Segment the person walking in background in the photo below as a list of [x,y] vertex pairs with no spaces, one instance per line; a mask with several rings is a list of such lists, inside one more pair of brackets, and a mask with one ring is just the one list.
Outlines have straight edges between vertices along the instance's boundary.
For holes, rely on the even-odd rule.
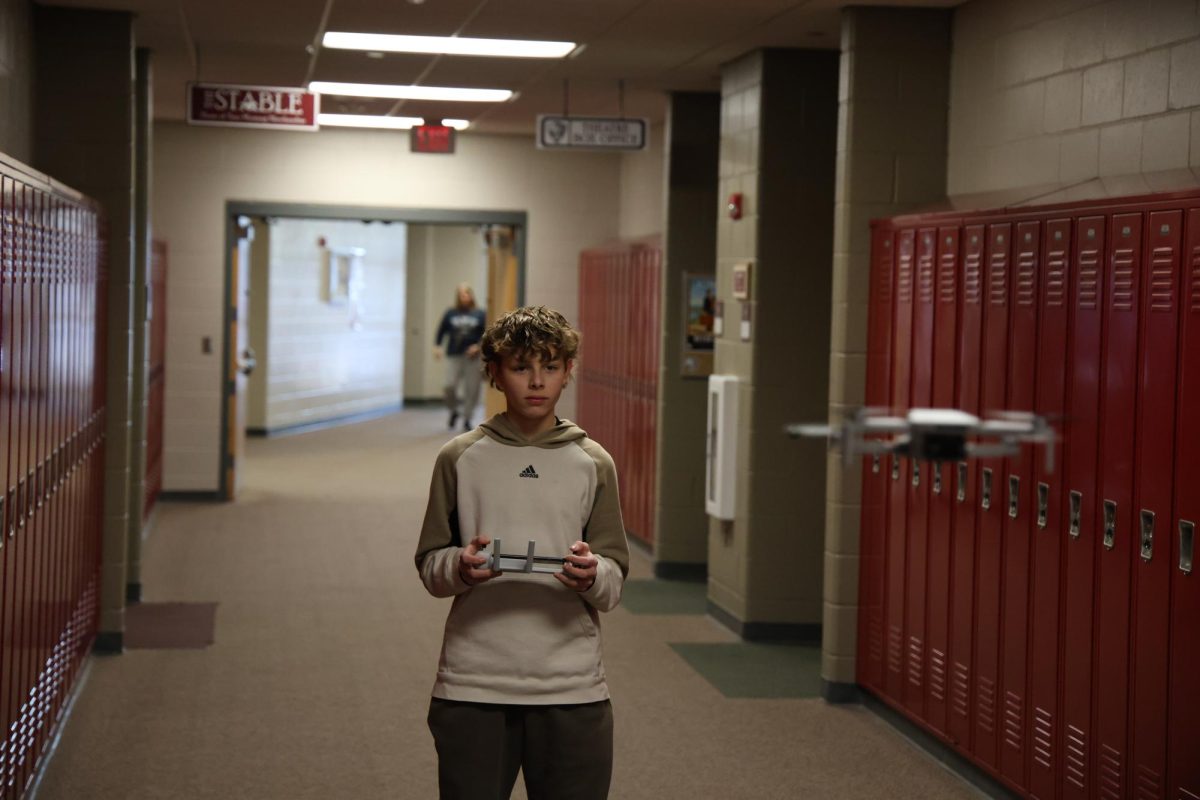
[[[472,428],[471,417],[478,403],[482,373],[479,364],[480,341],[485,327],[485,315],[482,309],[477,308],[474,293],[469,284],[461,283],[455,289],[455,305],[445,312],[436,333],[435,344],[435,356],[440,359],[444,354],[447,364],[444,388],[445,402],[450,413],[448,427],[453,429],[461,417],[464,432]],[[444,352],[441,346],[444,338],[448,340]]]

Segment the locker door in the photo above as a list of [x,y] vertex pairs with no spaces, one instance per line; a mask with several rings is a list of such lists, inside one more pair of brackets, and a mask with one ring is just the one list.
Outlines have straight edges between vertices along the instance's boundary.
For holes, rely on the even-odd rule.
[[[1027,707],[1027,678],[1030,550],[1031,522],[1033,518],[1032,448],[1024,445],[1019,454],[1007,459],[1003,493],[1002,576],[1001,687],[1003,694],[1003,744],[1000,757],[1001,771],[1014,785],[1027,786],[1029,713]],[[1036,221],[1017,223],[1014,250],[1015,269],[1010,290],[1010,341],[1007,409],[1028,412],[1034,408],[1038,325],[1038,287],[1040,276],[1041,223]]]
[[[1003,515],[1005,511],[1004,459],[978,459],[978,539],[976,559],[976,610],[975,641],[976,680],[974,754],[982,763],[998,768],[998,714],[997,703],[1001,614],[1001,580]],[[980,408],[982,415],[993,415],[1006,408],[1006,375],[1008,359],[1009,322],[1011,222],[988,225],[986,243],[986,303],[984,311]]]
[[[928,556],[927,625],[928,660],[928,692],[926,720],[933,729],[944,734],[947,729],[947,705],[949,658],[949,599],[951,550],[952,492],[954,464],[931,464]],[[958,302],[958,284],[960,227],[941,227],[937,231],[937,275],[933,370],[932,406],[940,408],[955,407],[955,391]]]
[[[925,717],[926,673],[925,615],[926,611],[927,541],[930,472],[931,464],[914,460],[911,464],[906,580],[907,683],[904,700],[907,708],[920,718]],[[937,237],[935,227],[917,231],[916,299],[913,316],[911,407],[921,408],[930,406],[932,388],[934,307]]]
[[1063,760],[1062,797],[1077,800],[1093,797],[1092,766],[1094,751],[1092,715],[1094,566],[1100,534],[1096,489],[1098,444],[1100,437],[1099,409],[1102,338],[1103,257],[1106,252],[1104,216],[1078,218],[1072,248],[1074,269],[1071,278],[1072,314],[1067,376],[1069,398],[1064,422],[1067,529],[1063,593]]
[[1138,338],[1138,277],[1140,273],[1141,213],[1113,215],[1108,244],[1105,303],[1104,371],[1099,486],[1101,545],[1097,552],[1096,671],[1095,677],[1097,756],[1095,766],[1098,796],[1115,800],[1128,796],[1127,719],[1130,591],[1130,569],[1136,543],[1133,490]]
[[[863,467],[861,534],[861,560],[858,681],[878,693],[883,689],[883,592],[884,588],[883,551],[885,536],[887,497],[886,462],[880,455],[866,458]],[[868,362],[864,402],[867,407],[884,408],[888,406],[890,347],[892,320],[892,285],[894,265],[894,232],[890,226],[880,225],[872,230],[872,253],[868,327]]]
[[1141,292],[1141,351],[1138,384],[1138,412],[1135,507],[1136,557],[1133,561],[1133,591],[1131,689],[1131,752],[1135,772],[1131,777],[1140,798],[1163,798],[1166,778],[1167,695],[1169,640],[1170,540],[1173,496],[1175,423],[1174,418],[1177,389],[1178,318],[1178,279],[1183,217],[1182,210],[1151,212],[1147,220]]
[[[886,569],[887,672],[885,678],[885,693],[896,702],[902,704],[904,695],[904,642],[905,562],[908,510],[908,484],[910,477],[907,460],[893,454],[889,457],[888,522],[887,526]],[[892,354],[890,404],[894,413],[903,414],[909,406],[914,285],[915,230],[903,230],[897,234],[897,248]]]
[[[971,750],[974,628],[974,591],[979,475],[977,460],[972,459],[954,465],[953,492],[953,531],[950,634],[951,686],[947,732],[950,740],[962,748]],[[958,355],[958,371],[955,389],[956,407],[973,414],[979,413],[980,363],[983,311],[983,260],[986,231],[982,224],[964,227]]]
[[[1063,541],[1063,448],[1061,439],[1052,446],[1052,468],[1046,468],[1045,453],[1040,450],[1034,452],[1033,472],[1036,477],[1030,496],[1033,522],[1031,579],[1030,686],[1029,699],[1032,721],[1029,791],[1036,798],[1055,798],[1060,764],[1058,659],[1060,590],[1060,554]],[[1044,274],[1040,296],[1040,315],[1037,364],[1038,368],[1035,411],[1055,421],[1056,428],[1065,413],[1066,357],[1068,346],[1068,258],[1071,251],[1071,219],[1050,220],[1044,229],[1042,262]]]
[[1200,486],[1200,417],[1191,412],[1200,405],[1200,211],[1199,207],[1188,210],[1182,301],[1183,308],[1176,457],[1174,526],[1159,535],[1171,538],[1169,567],[1172,585],[1169,696],[1169,797],[1174,798],[1200,798],[1200,716],[1195,712],[1200,706],[1200,682],[1196,678],[1197,666],[1200,662],[1200,636],[1196,636],[1196,622],[1200,617],[1200,572],[1196,567],[1196,526],[1200,524],[1200,493],[1183,488]]

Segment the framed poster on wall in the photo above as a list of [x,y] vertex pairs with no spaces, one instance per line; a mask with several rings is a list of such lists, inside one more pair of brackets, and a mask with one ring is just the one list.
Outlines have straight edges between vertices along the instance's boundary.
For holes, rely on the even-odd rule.
[[705,378],[713,372],[714,322],[716,307],[715,275],[684,273],[684,336],[681,363],[681,376]]

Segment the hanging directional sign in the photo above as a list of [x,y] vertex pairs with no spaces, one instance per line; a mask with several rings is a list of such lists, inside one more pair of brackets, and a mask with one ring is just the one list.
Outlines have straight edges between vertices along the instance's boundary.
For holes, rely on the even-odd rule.
[[186,122],[192,125],[201,125],[313,131],[318,130],[319,96],[302,88],[190,83]]
[[537,148],[542,149],[581,149],[635,151],[645,149],[647,142],[647,119],[640,118],[571,117],[567,116],[539,115],[537,126]]

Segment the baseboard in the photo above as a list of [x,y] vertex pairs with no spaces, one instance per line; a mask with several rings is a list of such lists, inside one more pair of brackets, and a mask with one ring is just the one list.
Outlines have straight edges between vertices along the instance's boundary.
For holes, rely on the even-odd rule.
[[308,423],[302,423],[272,428],[247,428],[246,435],[260,438],[273,438],[313,432],[355,423],[364,422],[394,414],[402,410],[403,404],[394,404],[379,409]]
[[159,494],[158,502],[217,502],[221,500],[220,492],[214,490],[210,491],[206,490],[200,490],[186,491],[164,491]]
[[75,704],[90,676],[92,661],[90,657],[85,656],[83,665],[77,679],[71,689],[54,725],[50,743],[39,759],[33,780],[24,796],[25,800],[36,800],[41,784],[49,765],[55,754],[61,739],[62,733],[73,712]]
[[655,561],[654,566],[654,574],[657,579],[703,583],[707,581],[707,563],[702,563]]
[[944,766],[987,796],[999,800],[1008,800],[1020,797],[958,752],[884,702],[867,690],[860,691],[863,705],[878,716],[901,734]]
[[407,398],[403,399],[403,408],[419,408],[444,407],[446,403],[444,397],[416,398]]
[[97,655],[118,655],[124,652],[123,639],[123,632],[99,632],[96,636],[92,649],[92,652]]
[[832,704],[849,704],[861,702],[861,693],[857,684],[831,681],[821,678],[821,696],[828,702]]
[[127,583],[126,590],[126,600],[127,604],[139,604],[142,600],[142,584],[139,582],[135,583]]
[[820,623],[779,623],[747,622],[740,620],[731,613],[710,600],[707,603],[707,613],[746,641],[772,641],[820,645],[822,636],[822,627]]

